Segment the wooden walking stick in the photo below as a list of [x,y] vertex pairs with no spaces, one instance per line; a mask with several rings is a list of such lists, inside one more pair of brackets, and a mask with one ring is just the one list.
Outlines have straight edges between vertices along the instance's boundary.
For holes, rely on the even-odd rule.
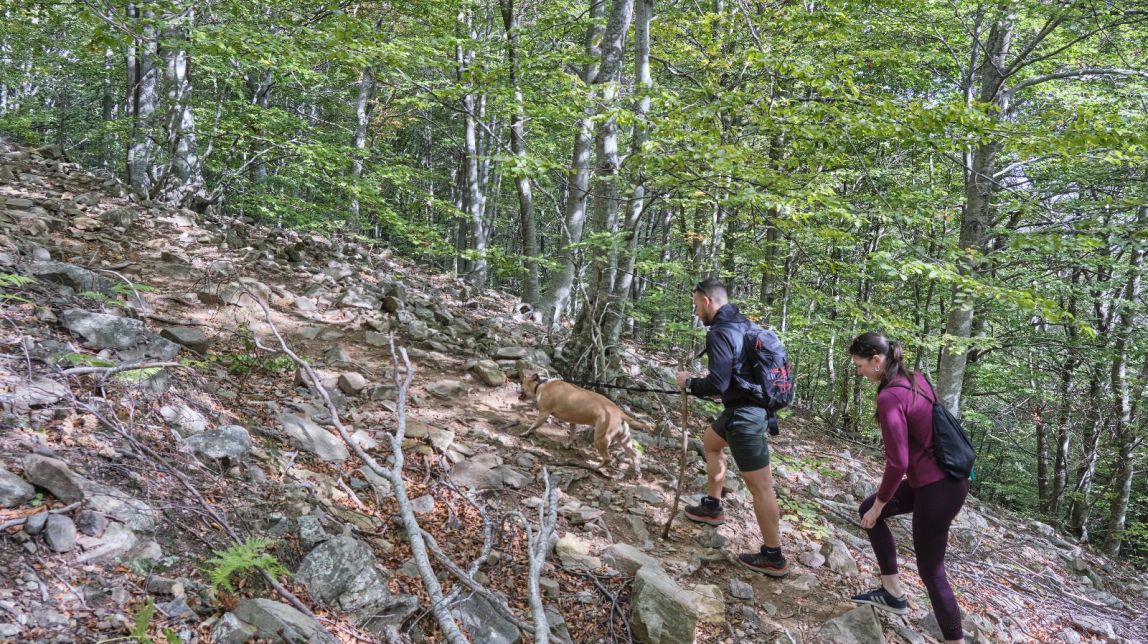
[[671,511],[662,533],[662,540],[668,539],[672,524],[677,512],[685,477],[687,461],[688,445],[689,394],[683,385],[680,389],[682,409],[681,416],[682,446],[678,479]]

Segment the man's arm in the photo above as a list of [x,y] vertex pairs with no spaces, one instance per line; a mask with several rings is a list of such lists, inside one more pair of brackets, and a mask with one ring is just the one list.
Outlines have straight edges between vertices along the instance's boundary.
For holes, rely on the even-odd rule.
[[712,330],[707,336],[707,349],[709,373],[703,378],[693,378],[689,380],[689,393],[696,396],[705,398],[722,395],[730,385],[737,356],[737,347],[734,346],[732,330],[728,329]]

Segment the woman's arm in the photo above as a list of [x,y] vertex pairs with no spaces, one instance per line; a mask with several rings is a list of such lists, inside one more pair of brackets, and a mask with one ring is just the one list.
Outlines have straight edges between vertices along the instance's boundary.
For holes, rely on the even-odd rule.
[[908,469],[909,457],[908,428],[903,405],[899,395],[890,389],[886,389],[877,395],[877,416],[883,439],[885,454],[885,469],[877,494],[877,500],[883,505],[891,499]]

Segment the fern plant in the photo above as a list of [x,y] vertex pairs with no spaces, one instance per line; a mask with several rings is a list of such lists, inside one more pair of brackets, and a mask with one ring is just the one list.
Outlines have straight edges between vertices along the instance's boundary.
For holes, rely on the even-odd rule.
[[[151,621],[155,614],[157,609],[152,598],[148,596],[147,603],[136,613],[129,637],[138,644],[155,644],[156,640],[148,634],[151,629]],[[170,628],[163,628],[162,631],[165,641],[171,644],[177,644],[181,641],[178,635]]]
[[[0,288],[7,289],[18,289],[34,281],[34,279],[29,277],[10,273],[0,272]],[[32,303],[26,298],[6,293],[0,293],[0,300],[16,301],[26,303]]]
[[290,574],[288,570],[271,554],[265,551],[275,542],[262,538],[250,538],[241,544],[236,544],[216,553],[207,563],[211,567],[207,569],[212,585],[217,589],[222,588],[234,594],[235,590],[231,583],[232,576],[237,574],[242,575],[257,571],[263,571],[276,578]]

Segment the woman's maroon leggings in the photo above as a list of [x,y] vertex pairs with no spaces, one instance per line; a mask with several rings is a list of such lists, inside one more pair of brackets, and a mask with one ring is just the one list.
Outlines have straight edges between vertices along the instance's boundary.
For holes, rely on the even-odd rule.
[[[947,477],[943,480],[918,488],[911,488],[907,480],[902,481],[892,497],[884,507],[874,527],[867,531],[882,575],[898,574],[896,545],[885,518],[912,512],[912,534],[919,574],[925,585],[941,631],[946,640],[960,640],[963,636],[960,609],[946,575],[944,561],[950,525],[964,504],[969,488],[969,480]],[[873,505],[877,496],[873,495],[863,501],[859,510],[862,517]]]

